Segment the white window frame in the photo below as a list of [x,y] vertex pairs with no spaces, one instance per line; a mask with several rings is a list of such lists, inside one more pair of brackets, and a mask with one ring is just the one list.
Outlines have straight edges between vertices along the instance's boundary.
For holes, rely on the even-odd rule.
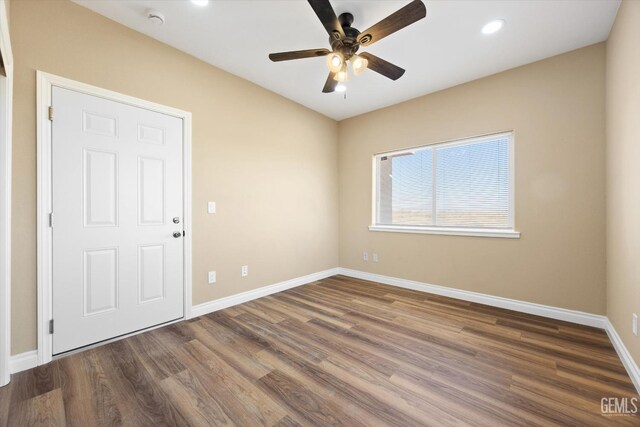
[[[515,230],[515,135],[513,130],[483,135],[433,143],[409,148],[378,153],[374,154],[372,160],[372,208],[371,225],[367,228],[371,231],[428,234],[443,235],[489,237],[507,238],[518,239],[521,233]],[[379,158],[386,156],[394,156],[419,150],[429,148],[435,149],[445,147],[471,144],[494,140],[507,136],[509,141],[509,228],[484,228],[429,226],[378,224],[379,187]],[[435,171],[437,157],[433,157],[433,167]],[[434,179],[434,198],[436,183]]]

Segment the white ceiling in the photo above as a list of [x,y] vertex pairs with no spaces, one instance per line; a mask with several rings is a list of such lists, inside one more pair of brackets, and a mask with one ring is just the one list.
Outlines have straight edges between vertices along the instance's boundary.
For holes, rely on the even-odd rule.
[[[199,7],[186,0],[74,0],[79,4],[116,21],[337,120],[347,118],[548,57],[606,40],[621,0],[473,0],[425,1],[428,17],[364,49],[408,70],[403,77],[394,82],[370,70],[358,77],[350,76],[346,100],[343,93],[322,94],[321,90],[328,74],[323,57],[274,63],[266,56],[272,52],[328,47],[328,35],[306,0],[240,0],[212,1],[205,7]],[[364,30],[409,2],[405,0],[331,0],[337,15],[348,10],[355,16],[353,27]],[[504,30],[492,35],[482,35],[480,29],[486,22],[498,18],[506,20]],[[152,7],[165,15],[166,23],[158,27],[146,19],[146,11]]]

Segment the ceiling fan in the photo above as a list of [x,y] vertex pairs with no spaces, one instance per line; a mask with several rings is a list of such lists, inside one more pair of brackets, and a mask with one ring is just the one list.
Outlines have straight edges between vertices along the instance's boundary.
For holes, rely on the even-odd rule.
[[322,48],[275,53],[270,54],[269,58],[275,62],[306,58],[326,56],[329,75],[322,92],[326,93],[335,92],[338,83],[348,81],[347,61],[351,62],[353,73],[358,76],[368,68],[380,74],[393,80],[397,80],[404,74],[405,70],[370,53],[356,53],[361,46],[369,46],[387,36],[425,17],[427,9],[421,0],[415,0],[366,30],[362,32],[351,26],[354,18],[351,13],[343,13],[337,18],[329,0],[307,0],[311,6],[328,33],[331,50]]

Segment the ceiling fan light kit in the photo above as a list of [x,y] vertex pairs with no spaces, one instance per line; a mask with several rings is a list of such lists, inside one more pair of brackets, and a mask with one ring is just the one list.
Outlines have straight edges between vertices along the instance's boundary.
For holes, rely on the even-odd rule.
[[368,68],[392,80],[396,80],[404,74],[405,70],[378,57],[368,53],[356,54],[361,46],[368,46],[389,35],[394,33],[426,16],[426,8],[422,0],[415,0],[366,30],[362,32],[351,26],[354,20],[352,13],[342,13],[338,18],[328,0],[307,0],[328,33],[331,50],[325,49],[313,49],[298,51],[283,52],[270,54],[269,58],[274,62],[322,56],[327,56],[327,66],[330,71],[322,93],[330,93],[336,90],[338,82],[345,83],[348,79],[347,62],[350,62],[354,75],[359,76]]
[[331,52],[327,57],[327,65],[330,72],[335,73],[339,72],[343,68],[344,62],[344,57],[338,52]]
[[367,69],[368,65],[368,60],[358,55],[354,55],[351,59],[352,67],[355,77],[360,75]]
[[336,73],[334,78],[337,82],[344,83],[348,81],[348,72],[346,64],[343,64],[343,66],[341,70]]

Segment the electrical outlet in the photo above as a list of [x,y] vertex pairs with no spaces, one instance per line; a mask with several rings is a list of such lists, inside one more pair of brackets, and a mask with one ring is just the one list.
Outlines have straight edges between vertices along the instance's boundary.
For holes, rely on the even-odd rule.
[[210,201],[207,205],[208,213],[211,214],[215,214],[216,212],[216,202]]
[[377,263],[379,261],[379,257],[377,253],[373,253],[372,255],[373,261]]
[[241,267],[241,277],[245,277],[249,275],[248,265],[245,265]]
[[632,328],[633,334],[636,336],[638,336],[638,315],[635,313],[633,313]]
[[216,271],[209,271],[208,274],[208,283],[211,284],[215,283],[216,281]]
[[368,254],[369,253],[365,251],[364,253],[363,251],[363,259],[364,261],[368,261],[369,257]]

